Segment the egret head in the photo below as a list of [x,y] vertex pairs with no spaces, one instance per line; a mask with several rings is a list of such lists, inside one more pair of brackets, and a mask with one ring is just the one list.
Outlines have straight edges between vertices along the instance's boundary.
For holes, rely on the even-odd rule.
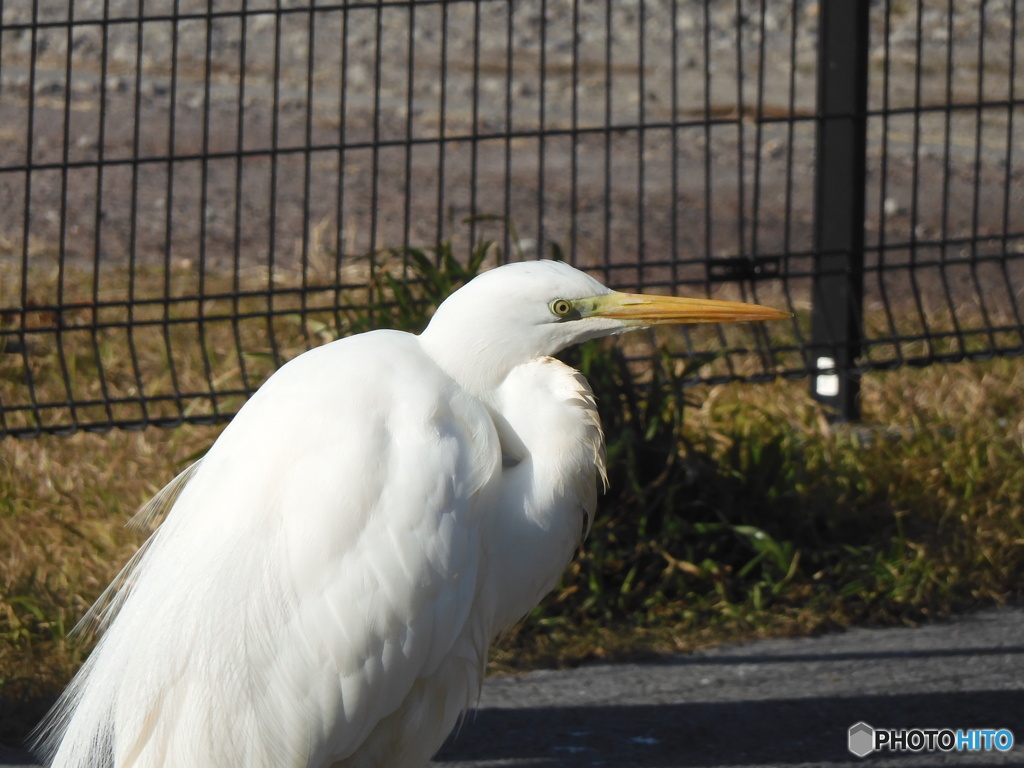
[[786,318],[791,314],[756,305],[711,300],[621,293],[609,289],[590,276],[560,261],[532,261],[507,264],[479,275],[441,304],[421,338],[427,352],[464,387],[480,392],[495,387],[513,367],[539,357],[552,355],[571,345],[595,338],[663,324],[768,320]]

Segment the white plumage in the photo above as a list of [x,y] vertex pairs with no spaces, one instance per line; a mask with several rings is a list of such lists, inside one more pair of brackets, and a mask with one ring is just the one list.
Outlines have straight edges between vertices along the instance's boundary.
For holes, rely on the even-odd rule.
[[584,377],[550,356],[571,343],[656,323],[779,318],[783,314],[747,305],[633,296],[614,292],[563,263],[533,262],[504,266],[482,275],[446,300],[421,336],[379,330],[343,339],[303,354],[276,372],[241,410],[203,459],[164,489],[141,516],[169,509],[165,521],[87,616],[104,630],[97,646],[51,715],[46,738],[55,766],[234,768],[301,766],[422,766],[479,694],[490,641],[536,605],[566,566],[595,507],[597,482],[604,472],[603,439],[593,397]]

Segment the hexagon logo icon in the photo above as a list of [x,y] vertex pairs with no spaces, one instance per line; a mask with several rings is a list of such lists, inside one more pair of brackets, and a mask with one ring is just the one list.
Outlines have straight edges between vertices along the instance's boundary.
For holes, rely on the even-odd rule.
[[850,752],[859,757],[864,757],[874,751],[874,728],[863,722],[859,722],[849,728],[848,737],[848,748]]

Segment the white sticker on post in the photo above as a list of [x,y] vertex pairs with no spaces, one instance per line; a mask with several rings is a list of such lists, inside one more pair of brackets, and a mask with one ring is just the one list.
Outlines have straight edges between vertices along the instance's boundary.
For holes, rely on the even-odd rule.
[[[836,397],[839,393],[839,377],[835,372],[826,374],[818,374],[815,378],[815,392],[819,395],[825,397]],[[830,357],[818,357],[816,363],[817,370],[826,370],[835,368],[835,360]]]

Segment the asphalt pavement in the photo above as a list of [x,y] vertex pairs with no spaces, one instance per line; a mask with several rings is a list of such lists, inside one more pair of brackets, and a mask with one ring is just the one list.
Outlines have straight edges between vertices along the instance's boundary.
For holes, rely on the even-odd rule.
[[[650,767],[845,766],[1024,765],[1024,607],[989,610],[915,628],[857,629],[817,637],[759,641],[667,658],[657,663],[596,665],[561,671],[544,671],[489,680],[479,707],[439,754],[432,768]],[[881,729],[1009,730],[1019,742],[1009,751],[876,751],[860,759],[848,750],[848,730],[860,721]]]
[[[439,754],[430,768],[532,768],[635,767],[846,766],[897,767],[955,765],[990,766],[1024,765],[1024,607],[988,610],[915,628],[859,629],[809,638],[755,641],[638,664],[597,665],[490,679],[485,686],[480,704]],[[1008,731],[1017,742],[1009,749],[897,752],[881,748],[861,758],[848,751],[848,731],[859,721],[914,741],[913,731],[960,731],[979,744],[985,737],[970,737],[969,730]],[[0,748],[0,767],[33,765],[23,754]]]

